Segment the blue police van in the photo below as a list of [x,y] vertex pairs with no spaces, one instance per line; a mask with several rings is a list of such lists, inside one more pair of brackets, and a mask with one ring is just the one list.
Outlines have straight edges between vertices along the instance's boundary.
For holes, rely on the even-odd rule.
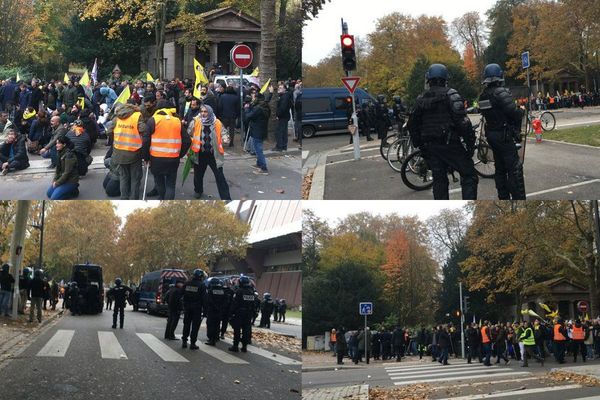
[[[348,118],[348,107],[351,107],[351,96],[346,88],[304,88],[302,98],[302,133],[304,138],[314,137],[316,133],[321,131],[344,130],[347,128]],[[357,87],[355,94],[358,104],[362,104],[366,101],[370,101],[376,104],[376,99],[363,89]]]
[[168,315],[168,306],[165,297],[171,283],[181,282],[185,282],[189,279],[187,273],[181,269],[162,269],[156,271],[150,272],[144,275],[139,285],[134,294],[134,299],[133,303],[134,311],[141,309],[145,309],[148,314],[155,314]]

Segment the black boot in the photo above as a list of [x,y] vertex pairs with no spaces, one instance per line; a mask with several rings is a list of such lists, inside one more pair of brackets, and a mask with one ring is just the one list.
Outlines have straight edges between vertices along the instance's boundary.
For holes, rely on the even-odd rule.
[[183,349],[187,348],[187,340],[185,339],[183,339],[182,343],[182,347]]

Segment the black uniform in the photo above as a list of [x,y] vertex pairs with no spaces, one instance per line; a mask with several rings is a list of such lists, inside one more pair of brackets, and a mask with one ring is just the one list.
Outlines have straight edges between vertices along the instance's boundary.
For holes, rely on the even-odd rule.
[[398,327],[396,327],[392,334],[393,353],[395,354],[397,362],[401,361],[401,355],[403,347],[403,331]]
[[191,348],[194,348],[196,343],[199,329],[201,323],[204,298],[206,294],[206,287],[200,278],[192,278],[191,280],[187,281],[184,287],[184,293],[183,297],[184,307],[184,323],[182,340],[185,347],[189,335],[190,339]]
[[80,289],[76,286],[71,286],[68,292],[69,296],[69,306],[72,314],[75,315],[80,315],[79,290]]
[[402,101],[395,101],[392,107],[394,119],[397,126],[398,132],[400,132],[405,122],[403,115],[406,111],[406,107],[400,102]]
[[229,302],[224,288],[220,286],[213,287],[209,286],[207,292],[204,310],[207,320],[207,336],[209,340],[209,343],[213,344],[219,340],[220,322],[221,322],[223,309],[227,307]]
[[390,121],[388,108],[385,102],[379,101],[375,107],[376,123],[376,127],[378,138],[382,140],[386,138],[388,130],[391,125],[391,121]]
[[169,312],[168,316],[167,325],[165,331],[165,339],[176,340],[175,332],[178,322],[180,318],[181,311],[183,307],[182,301],[184,292],[182,288],[179,288],[173,285],[166,294],[166,298]]
[[[414,145],[420,148],[432,171],[433,179],[433,192],[435,200],[449,200],[449,193],[448,168],[450,167],[461,175],[462,200],[476,200],[478,179],[472,158],[475,144],[475,137],[471,122],[467,116],[463,100],[456,90],[440,86],[433,86],[417,98],[415,107],[409,118],[408,127]],[[461,138],[467,149],[462,145]]]
[[265,327],[269,329],[270,329],[270,320],[274,307],[274,303],[272,299],[264,299],[261,304],[261,319],[259,327]]
[[472,360],[480,358],[480,354],[479,349],[481,341],[480,334],[479,330],[469,326],[466,331],[466,335],[468,347],[467,361],[470,364]]
[[251,340],[252,317],[254,313],[256,296],[255,296],[253,287],[240,287],[235,292],[233,297],[230,311],[231,319],[231,324],[234,330],[234,337],[233,348],[237,349],[239,343],[242,342],[242,351],[245,351],[247,344],[249,344]]
[[526,200],[523,172],[523,166],[519,158],[515,144],[521,141],[520,132],[523,113],[516,105],[510,91],[504,87],[491,85],[485,88],[479,99],[479,106],[482,114],[485,119],[485,126],[486,136],[493,152],[495,163],[495,179],[499,200]]
[[224,287],[226,298],[226,305],[222,308],[221,313],[221,319],[220,324],[221,322],[220,334],[222,340],[227,329],[229,321],[229,313],[233,296],[233,290],[229,287]]
[[124,309],[126,305],[127,297],[132,291],[129,287],[122,285],[117,286],[108,291],[108,296],[112,296],[114,300],[113,323],[112,328],[116,328],[117,316],[119,316],[120,327],[122,330],[124,323]]

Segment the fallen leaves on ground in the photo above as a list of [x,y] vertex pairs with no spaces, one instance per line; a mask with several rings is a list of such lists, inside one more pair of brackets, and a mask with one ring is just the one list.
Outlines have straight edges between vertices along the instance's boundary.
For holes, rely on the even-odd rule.
[[[253,329],[252,334],[252,344],[259,347],[264,346],[275,349],[283,350],[289,353],[294,353],[301,354],[301,340],[297,338],[287,336],[266,330]],[[231,336],[231,333],[227,334]]]
[[600,386],[600,379],[591,376],[578,374],[572,372],[564,371],[556,371],[548,374],[548,378],[547,379],[553,382],[566,382],[578,384],[588,386]]
[[424,384],[417,384],[399,388],[371,388],[369,392],[371,400],[425,400],[429,398],[428,395],[433,390],[430,385]]
[[310,191],[312,184],[314,172],[311,172],[304,176],[304,177],[302,185],[302,199],[304,200],[308,200],[310,193]]

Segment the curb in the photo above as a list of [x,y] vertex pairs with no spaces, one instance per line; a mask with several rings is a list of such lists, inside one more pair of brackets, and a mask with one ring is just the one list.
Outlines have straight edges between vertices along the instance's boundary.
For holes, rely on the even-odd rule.
[[302,372],[322,372],[326,371],[347,370],[357,370],[366,369],[366,367],[358,366],[323,366],[321,367],[310,367],[302,368]]

